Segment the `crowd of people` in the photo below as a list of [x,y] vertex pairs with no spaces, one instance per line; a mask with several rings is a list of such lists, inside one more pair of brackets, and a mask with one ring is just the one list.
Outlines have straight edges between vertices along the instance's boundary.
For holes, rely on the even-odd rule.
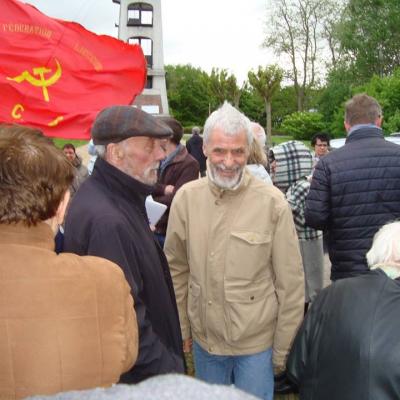
[[[82,391],[56,395],[61,399],[83,398],[90,393],[97,397],[136,398],[157,392],[157,398],[181,398],[184,393],[211,398],[273,399],[274,391],[298,390],[300,399],[352,399],[357,398],[400,399],[398,361],[397,318],[400,296],[400,222],[394,222],[400,215],[400,146],[385,141],[382,131],[382,109],[374,98],[360,93],[346,103],[344,124],[348,134],[344,148],[329,151],[329,135],[320,132],[312,140],[313,153],[302,142],[288,141],[267,150],[264,129],[226,102],[206,119],[203,132],[196,126],[185,147],[181,142],[184,130],[177,119],[151,115],[135,107],[114,105],[98,113],[91,130],[94,167],[89,178],[73,146],[68,144],[60,151],[36,129],[15,125],[0,126],[0,349],[0,398],[14,399],[72,391]],[[144,202],[149,195],[167,206],[167,212],[155,226],[150,226]],[[193,352],[196,378],[207,384],[185,377],[185,353]],[[332,284],[324,289],[324,236],[329,253]],[[63,226],[64,239],[59,254],[55,252],[54,237]]]

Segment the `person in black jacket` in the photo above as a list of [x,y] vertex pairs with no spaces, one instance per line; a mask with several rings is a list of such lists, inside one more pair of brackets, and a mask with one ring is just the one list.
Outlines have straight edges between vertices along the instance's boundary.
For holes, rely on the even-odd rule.
[[192,135],[190,139],[186,142],[186,146],[188,153],[198,161],[200,169],[200,174],[203,178],[206,174],[206,157],[203,151],[203,139],[200,135],[200,127],[192,127]]
[[345,116],[345,127],[348,134],[345,146],[326,155],[317,164],[312,178],[310,191],[307,197],[305,215],[306,224],[316,229],[327,231],[329,255],[332,264],[331,279],[335,280],[362,274],[368,271],[365,255],[371,245],[373,236],[381,225],[400,217],[400,146],[386,141],[381,131],[382,117],[381,107],[375,99],[365,94],[358,94],[346,103]]
[[166,156],[162,147],[163,138],[169,137],[172,133],[171,129],[152,116],[136,108],[129,106],[114,106],[104,109],[97,117],[91,131],[99,156],[96,161],[92,175],[83,183],[72,202],[66,220],[64,250],[81,255],[95,255],[111,260],[121,267],[131,288],[139,329],[139,352],[137,362],[133,368],[122,376],[120,382],[127,383],[135,383],[155,375],[174,372],[184,372],[182,340],[174,292],[168,264],[150,229],[145,208],[145,197],[151,193],[156,180],[159,163]]
[[399,311],[400,307],[400,222],[385,224],[374,237],[372,248],[366,256],[371,269],[369,273],[355,278],[340,280],[323,290],[313,303],[294,341],[287,363],[288,378],[298,384],[300,391],[300,399],[343,400],[363,399],[396,400],[400,398],[400,342],[398,338],[400,327]]

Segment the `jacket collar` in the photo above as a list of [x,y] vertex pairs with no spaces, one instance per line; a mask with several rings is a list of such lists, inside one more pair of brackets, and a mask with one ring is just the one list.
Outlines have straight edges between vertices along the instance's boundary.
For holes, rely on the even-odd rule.
[[183,162],[188,153],[186,147],[182,145],[181,146],[179,152],[177,153],[171,162],[172,163],[174,163]]
[[367,127],[359,129],[356,130],[351,133],[351,135],[347,136],[345,143],[347,144],[348,143],[359,140],[371,138],[380,138],[384,140],[384,138],[383,133],[381,129],[377,127],[371,126],[372,127]]
[[[210,175],[209,168],[206,169],[208,170],[207,175],[208,183],[211,191],[215,197],[220,198],[227,196],[235,196],[243,192],[249,184],[252,177],[249,171],[245,167],[241,179],[238,185],[235,189],[223,189],[219,187],[211,180]],[[209,161],[207,159],[207,166]]]
[[186,147],[181,144],[179,144],[172,155],[171,156],[168,160],[166,158],[164,162],[161,162],[159,170],[161,176],[165,172],[166,168],[174,164],[180,163],[184,161],[188,153]]
[[110,191],[117,194],[131,202],[141,203],[144,207],[145,198],[153,191],[153,186],[147,185],[131,177],[99,157],[98,157],[96,161],[93,173],[91,178],[95,179],[102,180]]
[[49,225],[44,222],[41,222],[35,226],[31,226],[29,227],[22,223],[12,224],[0,224],[0,245],[9,245],[14,244],[32,246],[54,251],[55,245],[54,238],[54,234]]

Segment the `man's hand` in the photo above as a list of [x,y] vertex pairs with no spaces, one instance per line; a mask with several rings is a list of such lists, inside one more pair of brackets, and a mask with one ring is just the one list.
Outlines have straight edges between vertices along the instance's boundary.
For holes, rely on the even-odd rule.
[[183,340],[183,352],[185,353],[187,353],[191,352],[192,348],[192,338],[188,338],[188,339]]
[[164,190],[164,195],[168,195],[173,193],[174,190],[174,186],[172,185],[167,185]]

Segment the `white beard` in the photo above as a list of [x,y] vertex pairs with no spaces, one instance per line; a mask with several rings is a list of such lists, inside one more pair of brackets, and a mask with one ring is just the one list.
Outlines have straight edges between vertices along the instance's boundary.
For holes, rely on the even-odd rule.
[[218,187],[222,189],[226,189],[233,190],[237,188],[240,183],[243,174],[244,168],[234,168],[237,170],[235,175],[232,177],[224,177],[219,174],[218,170],[228,170],[222,165],[214,165],[209,162],[210,177],[211,181]]

